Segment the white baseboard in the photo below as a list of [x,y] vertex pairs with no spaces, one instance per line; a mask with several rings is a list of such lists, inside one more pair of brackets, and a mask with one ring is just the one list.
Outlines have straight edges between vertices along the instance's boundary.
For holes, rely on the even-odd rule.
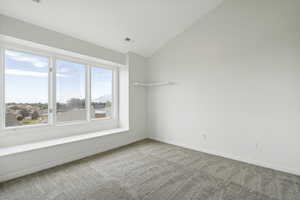
[[300,176],[300,171],[294,169],[286,168],[288,167],[279,166],[275,164],[267,163],[251,159],[237,156],[235,155],[231,155],[226,153],[222,153],[211,150],[209,150],[201,148],[194,148],[186,144],[183,144],[179,142],[169,141],[155,137],[149,137],[150,139],[158,141],[165,143],[174,145],[179,146],[184,148],[198,151],[214,155],[230,159],[246,163],[251,164],[258,166],[275,170],[280,171],[287,173],[292,174],[299,176]]
[[[34,166],[33,167],[22,170],[9,173],[8,174],[0,175],[0,182],[2,182],[30,174],[47,169],[53,167],[70,162],[84,158],[92,155],[110,150],[136,142],[142,140],[146,139],[147,138],[142,138],[131,142],[120,145],[115,146],[109,149],[103,149],[96,152],[85,152],[78,154],[67,156],[63,158],[65,159],[60,159],[54,160],[50,162],[42,163],[40,165]],[[282,171],[287,173],[294,174],[300,176],[300,172],[296,170],[272,164],[262,162],[251,159],[243,158],[236,156],[218,152],[210,150],[199,148],[193,148],[188,145],[177,142],[171,141],[167,141],[159,138],[153,137],[149,137],[149,139],[151,139],[170,144],[183,147],[185,148],[194,150],[227,158],[247,163],[252,164],[263,167],[268,168],[275,170]]]

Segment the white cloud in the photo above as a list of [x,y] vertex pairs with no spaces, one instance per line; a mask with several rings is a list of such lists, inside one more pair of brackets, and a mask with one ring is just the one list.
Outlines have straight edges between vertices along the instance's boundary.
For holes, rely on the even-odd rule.
[[32,63],[35,67],[39,67],[40,68],[48,66],[48,62],[42,60],[35,56],[25,55],[25,54],[12,51],[5,51],[5,55],[10,57],[12,59],[18,61],[24,62],[28,62]]
[[60,73],[70,73],[71,72],[70,68],[66,67],[59,67],[58,69]]
[[37,72],[29,71],[14,69],[7,69],[6,71],[5,69],[5,74],[11,75],[22,76],[26,76],[41,77],[47,77],[48,75],[48,73],[44,72]]
[[[5,69],[5,74],[10,75],[20,76],[24,76],[41,77],[47,77],[48,75],[48,73],[46,72],[39,72],[29,71],[14,69],[7,69],[6,71]],[[59,74],[58,74],[55,76],[62,77],[68,77],[67,75]]]
[[70,76],[66,75],[57,73],[56,76],[59,77],[65,77],[63,78],[68,77]]

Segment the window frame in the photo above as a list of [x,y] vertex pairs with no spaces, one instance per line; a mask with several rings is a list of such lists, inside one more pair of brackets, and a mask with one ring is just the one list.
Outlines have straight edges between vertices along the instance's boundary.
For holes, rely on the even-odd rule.
[[[43,53],[37,53],[30,50],[27,51],[23,49],[11,46],[6,47],[2,48],[1,55],[3,60],[2,65],[2,67],[3,71],[1,75],[3,80],[2,89],[2,93],[1,93],[3,105],[1,105],[2,109],[3,120],[2,128],[5,129],[11,129],[22,128],[26,127],[31,128],[42,126],[48,126],[51,124],[50,119],[51,103],[51,99],[50,90],[51,82],[50,78],[51,70],[50,71],[51,65],[51,58],[50,56]],[[6,82],[5,71],[6,66],[5,59],[5,52],[7,51],[13,51],[22,53],[29,54],[36,56],[44,57],[48,59],[48,107],[48,119],[47,123],[33,124],[20,126],[16,126],[6,127],[6,111],[5,92],[5,86]]]
[[86,116],[85,120],[81,120],[65,121],[58,122],[56,115],[57,115],[56,108],[58,107],[56,106],[57,100],[57,92],[56,88],[58,87],[55,87],[55,96],[54,103],[53,107],[54,107],[53,113],[52,115],[54,119],[54,123],[58,125],[78,124],[83,123],[90,120],[89,119],[87,115],[87,111],[88,113],[87,107],[88,99],[87,92],[89,85],[87,84],[88,80],[87,73],[89,66],[85,62],[77,60],[78,59],[63,56],[59,55],[61,56],[56,56],[54,60],[53,61],[53,68],[55,68],[55,86],[57,86],[57,78],[56,74],[57,60],[65,61],[74,63],[84,65],[85,81],[85,101],[86,107],[85,109],[87,110],[86,112]]
[[[118,124],[119,116],[118,117],[119,104],[118,100],[119,96],[118,77],[119,79],[119,66],[116,64],[105,63],[96,58],[82,55],[75,53],[60,49],[50,48],[50,50],[44,50],[44,48],[34,47],[16,43],[11,43],[0,40],[0,94],[1,96],[0,103],[0,130],[4,132],[15,131],[26,129],[41,128],[51,128],[85,124],[95,125],[95,123],[100,124],[100,122],[104,126],[107,124]],[[45,57],[49,59],[48,66],[48,122],[46,123],[6,127],[5,123],[6,119],[5,84],[5,54],[6,50],[14,51]],[[63,60],[83,64],[85,68],[85,82],[86,116],[86,120],[81,120],[62,122],[58,122],[56,116],[56,79],[57,81],[56,72],[56,60]],[[113,75],[112,84],[112,116],[108,118],[104,118],[92,119],[90,115],[91,97],[91,67],[97,67],[112,70]],[[64,51],[62,53],[58,51]]]
[[[101,67],[96,65],[90,65],[88,68],[88,74],[89,78],[88,83],[89,81],[89,88],[88,86],[89,92],[88,90],[89,100],[90,98],[88,109],[89,109],[88,113],[89,117],[88,116],[89,120],[94,121],[109,119],[113,118],[117,118],[117,110],[115,106],[117,103],[117,99],[116,97],[118,96],[117,89],[118,81],[117,83],[118,77],[118,73],[112,69],[108,68]],[[94,67],[95,68],[101,68],[108,69],[112,70],[112,104],[111,117],[99,118],[92,118],[90,114],[91,108],[91,104],[92,102],[91,97],[92,77],[91,79],[92,71],[91,69]]]

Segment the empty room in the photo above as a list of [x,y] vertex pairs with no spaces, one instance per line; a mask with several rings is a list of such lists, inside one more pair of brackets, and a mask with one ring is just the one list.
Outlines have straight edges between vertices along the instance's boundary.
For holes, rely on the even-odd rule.
[[68,0],[0,0],[0,200],[300,200],[300,0]]

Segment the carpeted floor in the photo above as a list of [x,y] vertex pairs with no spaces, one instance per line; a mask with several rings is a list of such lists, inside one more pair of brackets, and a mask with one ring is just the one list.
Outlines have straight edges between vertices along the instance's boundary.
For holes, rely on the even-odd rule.
[[145,140],[134,144],[64,165],[0,184],[0,200],[53,200],[135,200],[300,200],[300,177],[235,161],[207,154],[149,140]]

